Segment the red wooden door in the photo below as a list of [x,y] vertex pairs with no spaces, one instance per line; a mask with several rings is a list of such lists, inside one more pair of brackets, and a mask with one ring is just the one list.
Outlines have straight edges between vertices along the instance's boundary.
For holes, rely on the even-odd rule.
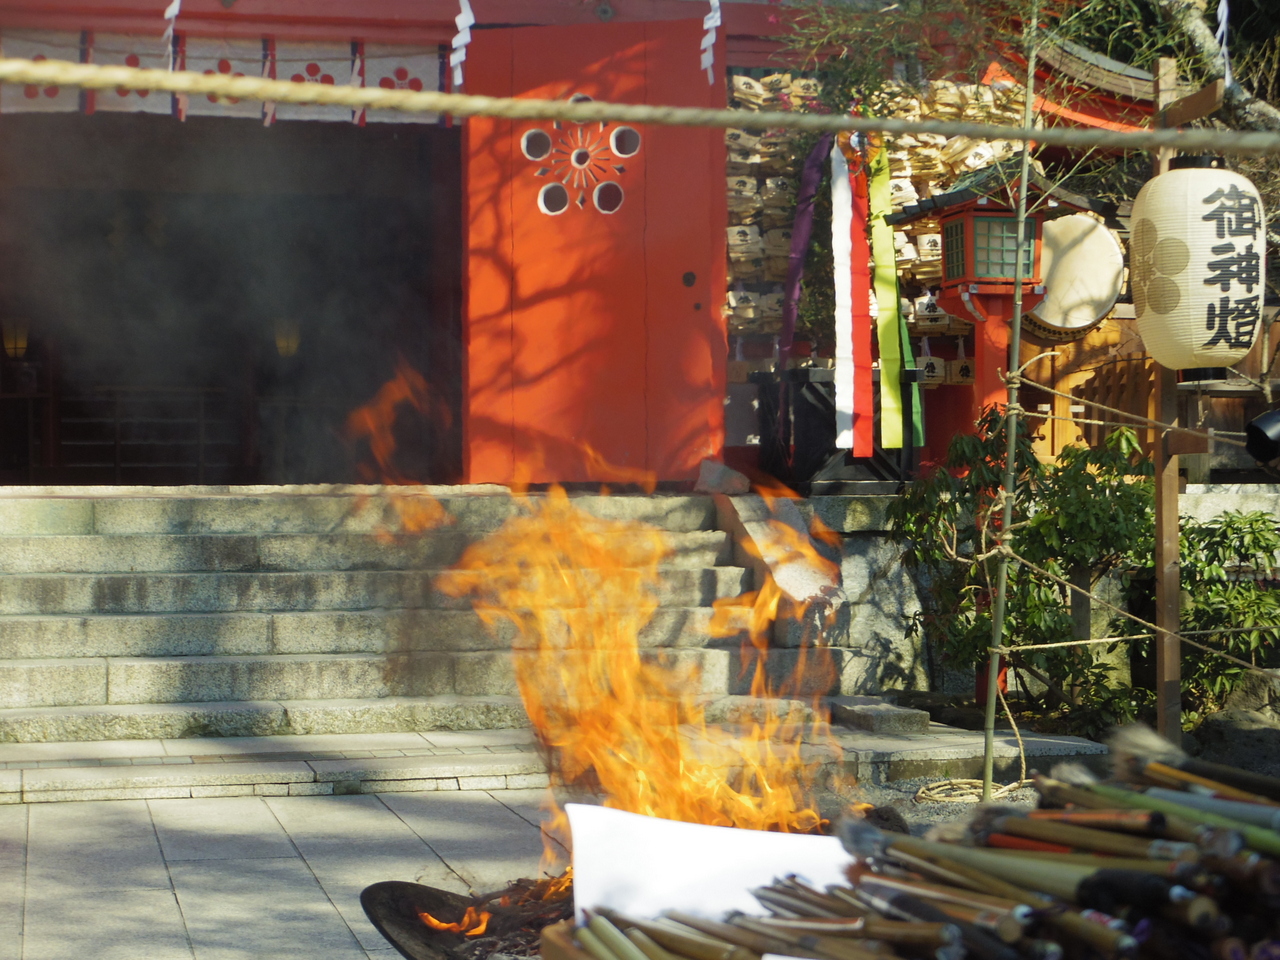
[[[723,316],[725,230],[722,133],[718,130],[475,118],[467,121],[467,401],[464,434],[471,482],[622,480],[628,471],[652,471],[661,481],[694,477],[699,460],[721,451],[726,337]],[[700,21],[680,21],[476,31],[466,62],[467,91],[480,94],[689,105],[724,105],[723,83],[709,84],[699,65]]]

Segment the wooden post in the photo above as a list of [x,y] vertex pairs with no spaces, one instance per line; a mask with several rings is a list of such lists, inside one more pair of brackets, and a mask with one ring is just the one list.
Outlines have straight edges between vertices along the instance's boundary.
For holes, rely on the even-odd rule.
[[[1169,453],[1167,432],[1160,432],[1154,446],[1155,472],[1155,528],[1156,624],[1159,629],[1155,641],[1157,712],[1157,733],[1181,747],[1180,641],[1177,635],[1180,628],[1179,497],[1178,457]],[[1155,364],[1158,421],[1174,426],[1177,419],[1176,371]],[[1160,58],[1155,80],[1155,125],[1164,126],[1163,109],[1176,98],[1177,82],[1176,59]],[[1154,156],[1153,176],[1167,172],[1174,150],[1161,147]]]

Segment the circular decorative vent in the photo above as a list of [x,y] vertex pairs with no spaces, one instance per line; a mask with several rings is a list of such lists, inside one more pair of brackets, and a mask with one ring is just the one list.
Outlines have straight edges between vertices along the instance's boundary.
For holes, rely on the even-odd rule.
[[[542,187],[537,194],[538,208],[546,215],[560,215],[572,205],[584,210],[590,205],[596,212],[607,215],[619,212],[626,199],[626,192],[619,180],[627,174],[627,167],[622,161],[638,156],[642,145],[641,132],[630,126],[612,126],[606,122],[569,123],[557,121],[553,129],[533,128],[522,133],[519,146],[526,159],[539,165],[534,175],[555,181]],[[574,103],[589,102],[593,98],[584,94],[574,94],[567,99]]]

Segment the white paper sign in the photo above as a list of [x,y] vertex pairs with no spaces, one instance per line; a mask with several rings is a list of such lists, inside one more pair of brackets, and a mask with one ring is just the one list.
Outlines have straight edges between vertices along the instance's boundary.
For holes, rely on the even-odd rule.
[[[439,87],[441,57],[439,47],[421,48],[368,43],[365,47],[365,86],[369,88],[420,91],[437,91]],[[410,113],[393,110],[369,110],[366,114],[367,122],[422,123],[436,123],[439,115],[432,113]]]
[[605,906],[637,919],[653,918],[668,908],[716,920],[732,910],[760,916],[767,912],[749,891],[792,873],[816,888],[847,883],[843,870],[853,861],[836,838],[749,830],[676,822],[589,805],[566,804],[572,836],[575,908],[578,924],[584,923],[584,910]]
[[[264,45],[258,40],[228,40],[185,38],[185,69],[209,75],[261,77]],[[255,118],[262,117],[263,105],[259,100],[239,100],[212,95],[196,94],[189,98],[187,114],[193,116],[229,116]]]
[[[344,86],[349,84],[352,77],[353,60],[351,44],[298,44],[279,42],[276,46],[276,79],[297,82]],[[281,102],[276,105],[275,114],[277,120],[315,120],[337,122],[351,122],[352,108],[341,106],[313,104],[294,104]]]
[[[5,31],[0,42],[0,52],[6,57],[39,61],[46,59],[81,62],[81,34],[77,32],[31,31]],[[0,88],[0,113],[47,112],[77,112],[80,108],[80,89],[73,87],[3,84]]]
[[[168,69],[168,60],[161,38],[157,36],[141,36],[117,34],[95,34],[93,49],[93,62],[100,65],[123,66],[148,69]],[[95,110],[106,112],[138,112],[162,114],[172,114],[173,95],[163,91],[132,90],[118,88],[94,91]]]

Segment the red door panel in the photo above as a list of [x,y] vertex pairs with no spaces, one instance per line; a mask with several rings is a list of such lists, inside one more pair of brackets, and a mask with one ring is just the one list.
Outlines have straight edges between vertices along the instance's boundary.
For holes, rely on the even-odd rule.
[[[655,126],[648,128],[646,263],[648,307],[647,381],[650,385],[648,467],[664,480],[695,477],[700,459],[723,454],[727,335],[722,306],[725,298],[725,253],[727,217],[724,184],[725,158],[723,131]],[[724,108],[723,49],[716,49],[716,84],[710,84],[688,47],[695,34],[701,36],[701,24],[655,23],[647,25],[650,52],[647,75],[650,103]]]
[[[723,296],[723,156],[719,131],[636,128],[621,125],[468,120],[468,402],[466,438],[472,482],[610,480],[600,463],[656,471],[660,480],[691,477],[701,456],[720,449],[725,337],[719,306]],[[594,25],[476,32],[466,65],[469,92],[562,99],[581,97],[622,102],[708,103],[724,96],[718,84],[713,96],[697,66],[701,24],[694,22]]]

